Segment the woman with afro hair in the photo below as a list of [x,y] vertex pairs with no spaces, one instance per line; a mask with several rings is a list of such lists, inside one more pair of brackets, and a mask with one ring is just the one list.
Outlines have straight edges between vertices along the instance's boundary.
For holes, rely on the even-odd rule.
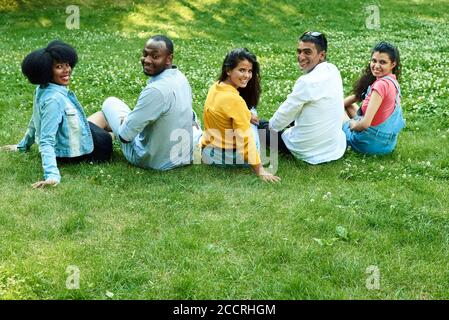
[[39,188],[51,185],[56,185],[62,180],[57,164],[64,163],[77,163],[83,161],[105,161],[110,159],[112,154],[112,136],[104,130],[104,126],[97,114],[87,118],[81,105],[73,92],[67,88],[70,82],[72,71],[78,60],[77,53],[73,47],[59,40],[54,40],[45,47],[34,51],[27,55],[22,63],[22,71],[31,83],[37,85],[34,95],[32,118],[29,123],[27,132],[18,145],[6,145],[2,149],[8,151],[28,151],[35,142],[39,146],[44,174],[44,179],[33,184],[32,188]]

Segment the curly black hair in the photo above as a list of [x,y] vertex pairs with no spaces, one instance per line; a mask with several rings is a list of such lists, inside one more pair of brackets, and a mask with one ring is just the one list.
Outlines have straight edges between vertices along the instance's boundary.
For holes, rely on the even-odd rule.
[[34,51],[27,55],[22,62],[21,66],[22,72],[32,84],[37,84],[45,86],[53,81],[53,63],[68,63],[73,70],[78,61],[78,57],[75,49],[71,46],[59,40],[53,40],[48,44],[46,48],[42,48]]

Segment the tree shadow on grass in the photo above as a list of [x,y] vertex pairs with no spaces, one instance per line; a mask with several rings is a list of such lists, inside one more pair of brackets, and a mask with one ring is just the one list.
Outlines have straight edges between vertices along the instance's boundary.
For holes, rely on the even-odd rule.
[[[167,4],[150,6],[142,4],[137,4],[132,11],[122,16],[115,18],[116,23],[121,26],[121,30],[124,34],[145,37],[155,33],[165,33],[174,38],[212,40],[243,40],[248,42],[259,41],[263,38],[275,38],[286,20],[293,20],[300,16],[293,4],[272,4],[260,11],[260,3],[255,3],[251,1],[190,1],[181,0],[171,1]],[[295,22],[288,27],[295,28]],[[296,33],[292,36],[296,38]]]
[[[268,41],[275,43],[287,37],[296,39],[299,33],[307,29],[312,29],[318,25],[334,24],[338,22],[344,17],[354,13],[361,17],[362,13],[351,12],[348,4],[322,2],[309,0],[300,2],[292,0],[277,2],[273,1],[197,0],[190,1],[184,0],[160,1],[104,1],[100,3],[90,0],[83,0],[79,2],[81,28],[85,29],[112,32],[111,30],[120,32],[130,37],[146,37],[151,34],[158,33],[166,33],[174,38],[216,40],[233,40],[249,42]],[[67,1],[57,0],[50,5],[43,1],[9,1],[7,5],[0,5],[1,17],[3,28],[27,30],[34,33],[40,29],[65,29],[65,22],[70,13],[66,13]],[[322,10],[324,5],[330,10]],[[350,29],[353,24],[347,24]],[[331,9],[333,14],[328,14]]]
[[[93,31],[118,32],[128,37],[145,38],[154,33],[165,33],[174,38],[189,39],[217,40],[250,42],[259,42],[263,41],[275,44],[284,41],[290,41],[306,30],[317,29],[326,33],[351,32],[373,32],[365,27],[365,21],[368,15],[365,2],[360,0],[351,2],[306,0],[301,2],[294,0],[275,1],[261,0],[257,1],[241,0],[171,0],[162,2],[153,0],[149,1],[137,0],[106,1],[80,0],[77,5],[80,9],[81,28]],[[33,32],[43,29],[65,29],[65,21],[69,15],[66,11],[67,6],[71,4],[63,0],[55,0],[50,4],[41,0],[35,1],[14,0],[0,3],[2,26],[0,30],[13,28],[28,29]],[[444,17],[444,2],[423,1],[412,5],[379,5],[385,29],[390,25],[386,21],[390,15],[400,16],[407,15],[407,11],[419,14],[421,7],[432,3],[432,11],[441,12],[440,17]]]

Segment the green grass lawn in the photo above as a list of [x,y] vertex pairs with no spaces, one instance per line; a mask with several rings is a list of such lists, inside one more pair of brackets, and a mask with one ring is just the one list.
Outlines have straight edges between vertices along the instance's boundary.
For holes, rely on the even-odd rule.
[[[112,163],[100,165],[84,164],[61,167],[62,183],[54,188],[33,191],[30,184],[42,178],[40,156],[35,145],[27,154],[0,153],[0,299],[409,299],[447,299],[449,295],[449,193],[448,189],[449,171],[449,4],[444,0],[372,1],[380,7],[380,30],[366,29],[367,1],[238,1],[222,0],[168,1],[164,6],[158,1],[80,1],[80,30],[65,29],[67,1],[56,1],[52,7],[36,1],[11,1],[0,1],[0,123],[0,145],[16,143],[22,138],[31,115],[33,87],[20,72],[20,62],[26,54],[57,37],[75,46],[80,57],[71,86],[88,114],[98,111],[105,98],[114,94],[133,106],[146,80],[138,61],[146,38],[155,33],[166,33],[175,41],[175,62],[190,81],[194,96],[194,109],[200,114],[210,84],[217,78],[226,51],[244,45],[256,54],[261,62],[263,93],[258,110],[262,118],[269,118],[288,94],[299,74],[295,54],[297,37],[306,30],[320,30],[327,34],[329,42],[328,59],[341,70],[346,94],[369,59],[369,50],[376,41],[393,41],[400,49],[403,63],[402,102],[407,125],[392,156],[364,157],[349,150],[342,159],[325,165],[311,166],[288,157],[280,157],[278,175],[283,179],[279,185],[264,184],[248,170],[193,165],[163,173],[131,167],[116,146]],[[79,268],[79,289],[69,290],[66,286],[69,265]],[[380,286],[373,290],[365,286],[371,275],[365,271],[375,265],[380,273]]]

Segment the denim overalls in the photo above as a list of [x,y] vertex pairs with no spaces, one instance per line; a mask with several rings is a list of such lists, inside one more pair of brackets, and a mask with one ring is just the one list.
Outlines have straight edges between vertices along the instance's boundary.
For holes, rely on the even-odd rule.
[[[400,88],[398,82],[387,76],[382,79],[388,79],[393,83],[397,90],[395,101],[395,108],[392,114],[382,123],[376,126],[371,126],[363,131],[351,131],[349,128],[349,120],[343,124],[343,130],[346,134],[347,144],[353,148],[356,152],[375,155],[376,154],[381,155],[391,153],[396,146],[398,133],[405,127],[405,123],[399,101],[400,93]],[[369,95],[371,91],[371,86],[369,86],[366,95]],[[362,117],[357,116],[353,119],[357,120]]]

